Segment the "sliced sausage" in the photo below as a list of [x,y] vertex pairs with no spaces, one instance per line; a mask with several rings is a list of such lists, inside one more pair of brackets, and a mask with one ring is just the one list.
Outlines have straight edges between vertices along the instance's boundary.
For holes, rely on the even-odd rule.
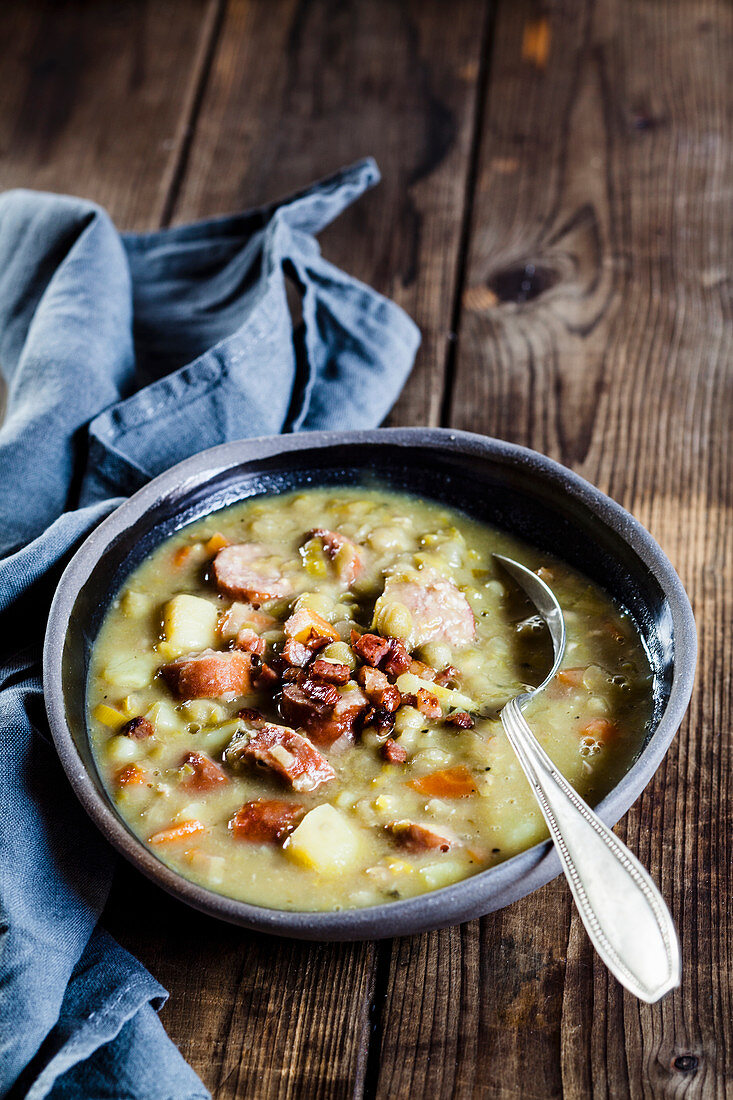
[[285,686],[283,690],[280,705],[284,719],[292,725],[306,730],[317,744],[329,746],[345,735],[349,740],[353,739],[356,722],[368,707],[368,699],[355,685],[337,690],[338,698],[333,706],[310,698],[299,684],[293,683]]
[[289,580],[283,576],[276,566],[267,561],[270,552],[267,547],[254,543],[245,543],[225,547],[218,552],[214,560],[213,569],[216,582],[220,590],[236,600],[247,600],[256,605],[271,599],[291,595],[292,586]]
[[251,672],[252,654],[243,650],[217,651],[209,649],[201,653],[180,658],[162,667],[160,671],[170,690],[181,699],[206,698],[232,698],[250,693],[252,689]]
[[218,764],[204,754],[194,751],[186,753],[181,763],[181,769],[185,775],[181,784],[192,790],[203,792],[212,790],[223,784],[228,783],[228,778]]
[[288,727],[272,724],[266,724],[257,730],[238,735],[226,750],[225,757],[228,763],[233,764],[243,761],[271,770],[281,777],[297,792],[310,791],[335,778],[335,772],[329,763],[307,738]]
[[257,843],[280,842],[288,836],[305,814],[306,808],[295,803],[278,800],[259,799],[245,803],[230,820],[229,827],[236,838]]
[[338,577],[345,585],[351,586],[364,568],[361,550],[352,540],[338,532],[331,531],[323,528],[318,528],[309,532],[309,538],[317,537],[321,540],[325,553],[333,563]]
[[430,850],[448,851],[456,844],[455,840],[437,833],[431,828],[425,825],[407,820],[392,821],[387,827],[399,845],[409,851],[418,853]]
[[453,582],[442,577],[433,570],[422,570],[407,578],[403,576],[388,578],[381,601],[402,603],[408,610],[413,620],[409,648],[413,649],[432,641],[441,641],[455,648],[466,646],[475,635],[475,620],[469,603]]

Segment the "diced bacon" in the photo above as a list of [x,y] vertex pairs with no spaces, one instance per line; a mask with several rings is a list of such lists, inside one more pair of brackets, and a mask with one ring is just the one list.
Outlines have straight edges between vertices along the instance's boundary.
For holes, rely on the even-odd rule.
[[252,725],[261,724],[266,724],[264,717],[260,711],[254,708],[241,708],[238,712],[238,717],[243,720],[248,722]]
[[386,602],[399,602],[407,608],[412,618],[412,632],[409,643],[411,650],[432,641],[441,641],[455,648],[467,645],[475,635],[475,620],[469,603],[453,582],[449,581],[433,570],[425,569],[415,573],[414,577],[390,577],[387,581],[382,599]]
[[206,698],[232,698],[247,694],[252,690],[251,673],[252,654],[241,650],[217,651],[209,649],[199,654],[184,657],[163,666],[160,671],[171,691],[181,699]]
[[335,707],[339,697],[339,692],[335,685],[306,676],[298,683],[304,694],[312,701],[322,705],[331,710]]
[[186,754],[181,763],[181,769],[183,776],[182,785],[192,790],[203,792],[215,789],[221,785],[228,783],[228,778],[218,764],[200,752],[192,751]]
[[408,671],[412,674],[423,680],[435,681],[437,677],[436,670],[431,666],[425,663],[415,659],[411,659]]
[[313,661],[310,666],[309,671],[310,675],[334,684],[343,685],[350,679],[350,671],[349,666],[343,663],[332,661],[320,658]]
[[395,712],[401,704],[401,696],[399,691],[395,686],[391,685],[386,675],[378,669],[365,665],[359,669],[357,677],[371,703],[376,707],[380,707],[389,712]]
[[381,751],[383,759],[391,764],[403,764],[407,759],[407,752],[404,746],[400,744],[392,738],[388,738],[382,746]]
[[409,670],[412,659],[409,653],[403,644],[399,641],[395,639],[390,639],[389,644],[389,651],[385,659],[382,664],[383,669],[388,676],[396,677]]
[[423,688],[419,688],[416,697],[416,705],[418,710],[427,717],[432,718],[437,718],[442,716],[442,709],[439,701],[435,695]]
[[338,699],[333,707],[309,698],[300,685],[293,683],[285,686],[283,690],[280,705],[284,719],[292,725],[306,730],[316,743],[329,746],[343,736],[352,740],[356,721],[368,706],[368,700],[355,685],[338,690]]
[[354,649],[360,658],[368,665],[376,668],[380,663],[390,651],[390,642],[376,634],[367,633],[358,638],[352,644]]
[[257,730],[238,735],[226,750],[225,756],[230,765],[241,760],[272,770],[299,792],[310,791],[335,778],[335,772],[329,763],[308,739],[289,727],[266,723]]
[[470,729],[474,727],[475,723],[473,718],[468,712],[462,711],[458,711],[449,715],[445,718],[445,722],[460,729]]
[[120,733],[135,740],[142,740],[154,736],[154,729],[151,723],[144,717],[138,716],[129,720],[122,728]]
[[289,665],[301,668],[306,665],[311,658],[312,654],[310,650],[302,643],[291,638],[285,644],[282,651],[282,657]]
[[455,840],[437,833],[427,826],[407,820],[392,821],[387,827],[399,845],[409,851],[416,853],[431,850],[439,850],[445,853],[455,845]]
[[252,682],[257,691],[273,690],[279,684],[279,677],[273,668],[266,663],[262,663],[258,669],[253,669],[252,674]]
[[264,654],[266,646],[265,640],[252,629],[244,627],[238,632],[235,643],[237,648],[259,656]]
[[353,541],[340,533],[321,528],[316,528],[309,533],[309,538],[316,537],[321,539],[325,553],[333,563],[338,577],[347,586],[352,585],[364,568],[360,549]]
[[461,675],[460,670],[450,665],[448,665],[437,673],[433,681],[441,686],[456,687],[461,683]]
[[245,543],[225,547],[218,552],[214,560],[213,569],[216,582],[221,591],[238,600],[246,600],[256,605],[271,599],[291,595],[292,586],[289,580],[282,575],[276,566],[267,561],[269,554],[267,547],[254,543]]
[[282,800],[272,800],[258,799],[244,804],[230,820],[229,827],[236,838],[255,843],[282,842],[305,815],[306,807]]
[[222,638],[227,641],[235,638],[243,628],[249,628],[261,632],[271,629],[277,624],[277,620],[272,616],[256,609],[250,603],[234,602],[221,617],[218,624],[218,631]]

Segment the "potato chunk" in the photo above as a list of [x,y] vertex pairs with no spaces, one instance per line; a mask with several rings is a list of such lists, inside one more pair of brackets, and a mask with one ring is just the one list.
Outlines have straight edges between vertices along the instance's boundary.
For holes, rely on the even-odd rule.
[[292,833],[284,848],[288,856],[297,863],[324,874],[338,874],[358,858],[362,842],[359,833],[342,813],[329,804],[322,804],[310,811]]
[[163,621],[164,632],[172,656],[178,656],[211,648],[215,645],[218,614],[216,605],[206,599],[188,594],[177,594],[166,604]]

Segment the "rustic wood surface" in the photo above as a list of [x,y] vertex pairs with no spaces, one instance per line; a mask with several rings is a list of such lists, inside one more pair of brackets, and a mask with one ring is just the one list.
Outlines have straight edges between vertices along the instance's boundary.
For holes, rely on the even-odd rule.
[[722,1098],[733,1095],[733,762],[731,758],[732,581],[730,227],[733,10],[725,0],[500,0],[299,0],[128,0],[57,4],[28,1],[0,5],[0,184],[80,193],[102,202],[123,228],[147,228],[254,205],[372,152],[385,180],[321,236],[325,255],[399,301],[418,320],[425,337],[415,371],[391,418],[394,423],[454,425],[535,446],[579,471],[637,515],[671,556],[693,600],[700,634],[700,667],[689,715],[659,772],[618,829],[659,881],[680,928],[684,966],[683,987],[655,1007],[640,1005],[609,978],[589,947],[562,880],[498,913],[457,928],[380,944],[308,945],[250,935],[190,912],[121,866],[104,923],[172,992],[162,1017],[170,1033],[216,1097],[421,1097]]

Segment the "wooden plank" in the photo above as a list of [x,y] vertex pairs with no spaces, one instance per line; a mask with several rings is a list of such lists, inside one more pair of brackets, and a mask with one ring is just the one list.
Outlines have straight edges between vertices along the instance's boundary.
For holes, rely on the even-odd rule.
[[119,3],[58,4],[32,1],[0,5],[0,40],[4,44],[0,61],[0,188],[23,187],[77,194],[101,203],[122,228],[158,228],[185,136],[194,94],[217,6],[214,0],[123,0]]
[[730,110],[731,8],[715,1],[675,4],[562,1],[549,7],[520,0],[499,7],[479,162],[452,394],[446,408],[452,424],[534,446],[573,466],[632,510],[661,542],[680,571],[696,609],[701,647],[698,686],[689,715],[664,765],[619,829],[659,881],[681,928],[684,986],[657,1006],[642,1006],[619,988],[593,954],[561,882],[476,924],[397,945],[380,1024],[382,1062],[376,1095],[613,1098],[659,1095],[725,1097],[733,1077],[731,990],[732,801],[730,661],[731,582],[730,395],[731,327],[724,322],[731,264],[728,207],[731,160],[726,123]]
[[175,219],[181,221],[267,201],[370,153],[377,157],[384,182],[321,236],[325,256],[399,302],[417,321],[423,332],[423,344],[412,380],[394,414],[399,423],[438,423],[450,329],[463,207],[487,13],[484,0],[427,0],[297,4],[288,0],[274,5],[233,0],[228,10]]

